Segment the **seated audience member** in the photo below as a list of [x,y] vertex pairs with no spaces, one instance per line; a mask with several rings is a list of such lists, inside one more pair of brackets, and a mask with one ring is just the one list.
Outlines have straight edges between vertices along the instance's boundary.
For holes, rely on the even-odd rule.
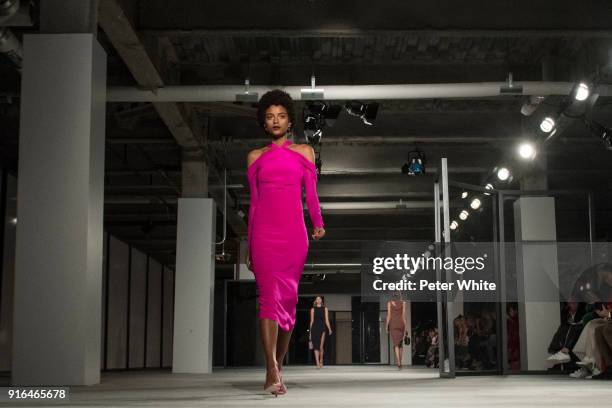
[[608,315],[605,319],[606,323],[596,328],[594,334],[595,344],[595,348],[599,350],[600,360],[596,363],[600,373],[593,375],[592,379],[612,379],[612,315],[609,309],[608,311]]
[[573,349],[574,354],[581,360],[576,365],[582,366],[569,376],[576,378],[588,378],[595,376],[599,378],[602,373],[601,367],[606,364],[602,364],[604,358],[601,353],[606,351],[600,338],[599,347],[596,343],[595,332],[602,332],[597,336],[603,336],[603,326],[610,324],[610,314],[612,310],[612,264],[601,264],[594,268],[592,273],[585,277],[581,277],[576,294],[578,295],[582,294],[586,300],[590,302],[594,308],[593,313],[588,313],[583,317],[582,321],[585,325]]
[[556,369],[565,371],[569,370],[574,371],[576,368],[576,363],[580,359],[574,354],[573,349],[583,329],[583,324],[581,320],[583,314],[579,303],[575,299],[571,299],[564,309],[564,316],[560,325],[552,339],[547,351],[552,355],[548,358],[548,362]]

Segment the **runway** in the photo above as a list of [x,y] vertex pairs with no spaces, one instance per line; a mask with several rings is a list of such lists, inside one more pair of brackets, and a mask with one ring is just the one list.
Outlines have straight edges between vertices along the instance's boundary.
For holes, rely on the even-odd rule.
[[[271,406],[296,408],[305,407],[396,407],[400,406],[433,408],[442,407],[535,407],[550,406],[559,407],[606,406],[610,397],[610,382],[604,381],[570,379],[566,376],[547,376],[533,375],[477,377],[460,377],[451,380],[438,378],[436,370],[417,368],[410,368],[400,371],[390,366],[329,366],[317,371],[314,367],[286,367],[285,379],[288,389],[287,395],[276,398],[262,394],[263,369],[248,368],[216,369],[211,375],[175,374],[165,371],[112,372],[102,374],[102,384],[88,387],[72,387],[70,406],[90,407],[94,406],[115,407],[248,407]],[[18,406],[37,406],[41,405],[19,403]]]

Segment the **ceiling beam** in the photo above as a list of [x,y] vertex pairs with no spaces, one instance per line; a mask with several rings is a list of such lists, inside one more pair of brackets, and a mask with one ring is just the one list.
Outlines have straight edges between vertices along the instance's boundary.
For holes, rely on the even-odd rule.
[[[140,88],[153,90],[164,87],[164,83],[157,69],[125,12],[116,0],[100,0],[99,9],[99,23],[102,28],[134,77]],[[197,154],[206,157],[208,148],[204,145],[202,135],[193,129],[190,113],[179,104],[172,102],[161,103],[155,102],[153,105],[181,148],[191,154]],[[228,222],[236,233],[245,233],[247,224],[231,209],[227,215]],[[223,195],[213,190],[210,194],[219,204],[223,202]],[[220,180],[219,174],[213,166],[208,166],[212,177]],[[166,40],[164,47],[167,55],[170,43]],[[219,205],[222,212],[224,207]]]
[[145,29],[140,32],[147,36],[186,37],[193,38],[204,37],[208,38],[221,37],[232,37],[259,38],[264,37],[287,38],[324,38],[328,37],[339,38],[393,37],[480,38],[532,38],[536,39],[553,38],[574,38],[607,39],[612,38],[612,30],[540,30],[532,29],[522,30],[518,29],[490,30],[474,30],[470,29],[456,30],[384,30],[342,29],[330,29],[318,28],[316,29],[192,29],[187,30],[169,29],[163,30]]

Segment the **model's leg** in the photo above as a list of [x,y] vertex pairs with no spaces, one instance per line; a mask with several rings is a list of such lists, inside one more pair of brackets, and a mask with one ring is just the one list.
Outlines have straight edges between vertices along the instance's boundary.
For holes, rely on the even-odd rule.
[[285,356],[288,350],[289,345],[293,329],[289,331],[284,331],[279,328],[276,349],[276,360],[279,370],[282,370],[282,366],[284,362]]
[[399,348],[399,346],[394,346],[395,357],[396,361],[396,366],[398,366],[399,367],[401,363],[401,358]]
[[323,365],[324,359],[324,346],[326,334],[324,331],[321,338],[320,352],[319,361],[320,367],[324,366]]
[[316,366],[319,367],[319,350],[315,349],[314,351],[315,359]]
[[399,346],[398,348],[399,352],[399,365],[401,369],[402,364],[403,348],[403,346]]
[[260,319],[260,333],[266,361],[266,386],[280,381],[276,373],[277,366],[276,357],[276,348],[278,333],[278,324],[276,321],[269,319]]

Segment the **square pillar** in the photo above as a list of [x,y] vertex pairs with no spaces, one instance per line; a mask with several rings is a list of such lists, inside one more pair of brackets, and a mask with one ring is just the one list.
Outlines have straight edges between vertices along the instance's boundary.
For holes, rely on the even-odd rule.
[[12,362],[12,385],[87,385],[100,383],[102,253],[103,249],[103,217],[106,79],[106,54],[92,34],[35,34],[24,37],[24,65],[22,74],[17,211],[18,215],[16,247],[14,334]]
[[172,372],[177,373],[212,373],[214,284],[216,221],[216,208],[213,198],[179,198],[178,203],[177,243],[176,258],[173,360]]
[[[556,241],[555,204],[553,197],[520,197],[514,204],[517,278],[517,287],[520,329],[521,370],[546,370],[547,348],[560,323],[559,302],[559,285]],[[544,241],[540,243],[528,243],[531,241]]]

